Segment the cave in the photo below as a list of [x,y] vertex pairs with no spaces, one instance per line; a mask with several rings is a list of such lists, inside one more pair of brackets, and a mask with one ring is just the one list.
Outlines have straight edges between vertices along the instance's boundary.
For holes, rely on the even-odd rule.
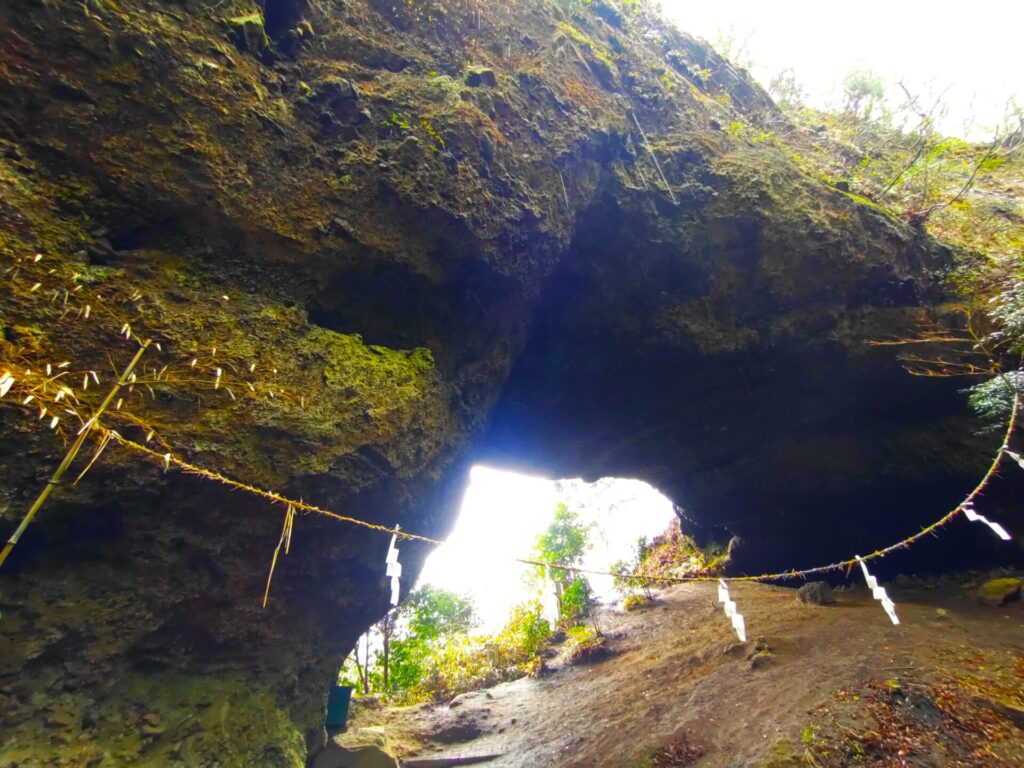
[[[839,285],[830,243],[805,252],[764,232],[766,224],[746,215],[708,224],[686,215],[654,242],[647,235],[664,216],[605,196],[581,215],[569,251],[549,280],[534,310],[528,340],[514,365],[479,448],[478,459],[492,465],[553,476],[634,477],[648,482],[673,499],[684,530],[699,542],[723,545],[736,537],[732,563],[737,573],[778,572],[839,560],[897,541],[943,515],[976,483],[998,442],[998,433],[980,434],[970,423],[961,383],[911,376],[891,348],[870,346],[894,330],[873,324],[876,317],[911,314],[927,300],[928,287],[910,276],[913,263],[863,264],[861,277]],[[965,527],[961,535],[913,554],[904,566],[937,569],[1001,556],[988,538]],[[770,264],[781,257],[797,260],[788,267],[803,272],[799,286],[778,284]],[[951,445],[972,446],[973,460],[946,460]],[[1011,477],[993,504],[1004,513],[1016,479]]]
[[[731,545],[730,575],[819,565],[895,542],[949,511],[978,480],[1000,443],[997,431],[980,431],[958,380],[910,376],[899,348],[872,344],[963,324],[946,280],[961,253],[826,174],[810,171],[781,112],[761,87],[698,40],[656,20],[640,35],[610,16],[571,15],[555,0],[523,0],[491,18],[483,3],[450,3],[423,23],[421,3],[197,2],[50,3],[10,0],[0,9],[0,248],[7,276],[0,292],[2,368],[14,379],[0,404],[0,530],[8,537],[45,486],[57,488],[0,569],[0,764],[59,752],[66,764],[303,766],[324,747],[326,694],[357,637],[391,607],[385,561],[392,529],[443,541],[475,464],[562,477],[640,479],[670,498],[684,530],[700,544]],[[1020,549],[998,549],[984,531],[957,520],[941,537],[880,563],[880,573],[1020,560]],[[230,44],[240,19],[257,40],[288,34],[308,14],[313,21],[287,60]],[[322,130],[347,116],[310,109],[315,93],[343,83],[360,123]],[[985,503],[1019,531],[1018,478],[1006,473]],[[401,544],[404,598],[433,545],[421,539]],[[52,476],[81,433],[90,440],[74,465],[82,482]],[[136,381],[125,366],[144,347]]]

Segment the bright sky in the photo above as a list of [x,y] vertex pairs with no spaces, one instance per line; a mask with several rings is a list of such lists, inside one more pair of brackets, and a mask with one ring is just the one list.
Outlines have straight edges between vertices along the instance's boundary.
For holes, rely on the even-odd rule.
[[1019,59],[1024,3],[1011,0],[963,2],[888,0],[861,0],[843,3],[801,0],[775,3],[759,0],[661,0],[666,13],[683,30],[712,42],[732,36],[732,58],[742,63],[752,62],[751,72],[765,87],[778,72],[791,66],[815,106],[837,105],[843,78],[852,69],[869,69],[891,82],[886,93],[901,94],[896,82],[902,79],[915,94],[938,94],[949,86],[945,98],[951,113],[940,129],[950,134],[965,135],[965,125],[970,125],[971,138],[990,139],[993,126],[1002,119],[1008,99],[1013,95],[1024,106],[1024,72]]
[[[557,503],[564,500],[583,520],[597,524],[590,538],[594,545],[583,566],[606,570],[612,562],[629,557],[638,536],[651,537],[664,531],[673,517],[671,502],[650,486],[637,480],[604,479],[591,485],[578,480],[554,481],[477,466],[472,470],[471,480],[452,536],[428,558],[419,582],[474,596],[486,632],[497,631],[504,623],[513,605],[529,597],[523,578],[529,569],[514,559],[529,556],[537,538],[552,521]],[[611,579],[591,578],[595,590],[606,595],[611,592]]]

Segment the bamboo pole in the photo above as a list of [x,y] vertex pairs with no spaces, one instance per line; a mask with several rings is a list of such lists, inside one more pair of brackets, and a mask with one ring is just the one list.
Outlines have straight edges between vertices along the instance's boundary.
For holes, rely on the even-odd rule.
[[99,419],[120,391],[128,382],[129,377],[151,343],[149,338],[141,346],[92,417],[85,423],[63,459],[34,502],[19,525],[9,538],[0,554],[0,568],[4,564],[8,556],[53,490],[61,481],[65,472],[77,456],[92,429],[97,426]]
[[673,204],[677,204],[677,201],[670,185],[662,170],[661,166],[647,137],[637,118],[635,113],[631,109],[630,113],[639,131],[643,141],[652,159],[660,177],[665,185]]

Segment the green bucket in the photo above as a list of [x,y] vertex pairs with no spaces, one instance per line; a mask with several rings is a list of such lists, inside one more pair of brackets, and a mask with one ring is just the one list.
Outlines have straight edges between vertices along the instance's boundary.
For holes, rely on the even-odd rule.
[[349,686],[336,685],[331,690],[328,697],[327,707],[326,728],[334,730],[342,730],[346,726],[351,696],[353,688]]

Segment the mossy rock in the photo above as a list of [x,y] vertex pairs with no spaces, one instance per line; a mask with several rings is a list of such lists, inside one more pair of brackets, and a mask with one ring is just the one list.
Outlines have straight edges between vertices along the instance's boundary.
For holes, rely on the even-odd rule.
[[263,15],[257,11],[252,13],[231,18],[228,21],[232,28],[232,37],[235,44],[241,51],[258,54],[270,43],[266,34]]
[[761,768],[801,768],[806,764],[803,758],[803,754],[786,738],[780,738],[772,745],[772,751],[767,761],[762,764]]
[[642,595],[630,595],[625,598],[622,604],[623,610],[628,612],[637,610],[646,606],[653,601]]
[[1008,577],[990,580],[981,585],[978,592],[978,597],[981,602],[997,607],[1019,598],[1023,579]]

